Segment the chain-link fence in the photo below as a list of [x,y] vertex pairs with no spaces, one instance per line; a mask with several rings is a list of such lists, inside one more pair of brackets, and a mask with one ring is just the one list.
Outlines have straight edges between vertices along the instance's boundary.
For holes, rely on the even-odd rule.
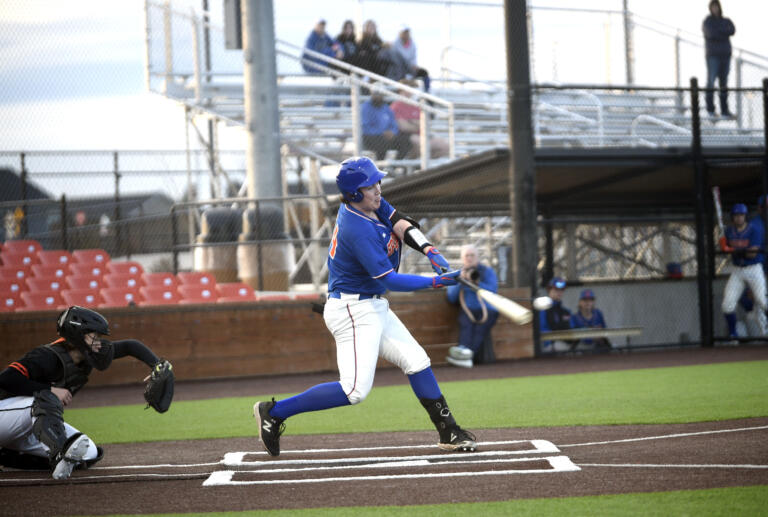
[[[463,53],[453,47],[433,76],[427,93],[424,74],[398,78],[306,51],[299,41],[283,41],[279,32],[276,47],[284,198],[254,199],[245,198],[245,154],[216,150],[213,128],[206,152],[1,152],[3,240],[35,239],[46,249],[102,248],[115,258],[139,259],[149,271],[207,270],[224,281],[242,280],[259,290],[322,290],[326,279],[326,250],[332,234],[336,207],[334,177],[339,160],[355,154],[369,155],[390,174],[383,184],[385,197],[390,185],[458,162],[469,188],[453,189],[450,184],[426,206],[411,212],[452,264],[459,264],[461,245],[475,244],[483,261],[496,269],[502,286],[512,285],[510,253],[517,241],[509,211],[509,189],[481,184],[475,157],[509,145],[508,92],[504,81],[456,73],[447,57]],[[702,272],[702,253],[713,256],[715,233],[712,207],[693,193],[687,207],[641,219],[619,213],[595,218],[580,212],[567,217],[541,215],[538,225],[537,276],[542,292],[556,275],[567,282],[562,304],[577,311],[583,289],[590,289],[609,326],[642,328],[640,335],[617,336],[616,345],[665,345],[697,342],[708,337],[701,306],[706,306],[715,337],[730,333],[719,314],[727,271],[723,254]],[[570,182],[585,170],[570,169],[569,152],[596,152],[670,150],[651,166],[660,167],[684,154],[691,176],[700,168],[706,184],[714,181],[701,150],[714,152],[719,166],[740,174],[746,161],[760,160],[765,147],[765,89],[732,87],[727,96],[734,117],[703,116],[706,92],[689,87],[690,67],[670,68],[678,87],[535,84],[532,90],[531,131],[536,152],[558,151],[563,158],[561,181]],[[147,2],[147,49],[149,88],[185,104],[194,122],[210,118],[215,126],[245,124],[241,51],[226,49],[220,18],[162,2]],[[738,53],[734,67],[742,85],[754,86],[764,69],[756,56]],[[727,204],[754,201],[736,197],[764,192],[764,185],[753,178],[723,195]],[[405,248],[401,273],[431,274],[422,255]],[[736,309],[742,336],[750,335],[753,316],[743,303]],[[699,54],[702,49],[680,38],[663,38],[683,54]],[[533,35],[533,71],[542,65],[546,53]],[[635,83],[644,83],[649,65],[635,61]],[[562,80],[567,52],[561,52],[553,66]],[[612,39],[624,13],[609,13]],[[595,176],[593,183],[617,181],[623,176],[618,167],[611,178]],[[644,29],[636,19],[635,45],[644,45]],[[544,11],[533,10],[532,26],[545,24]],[[595,83],[617,81],[614,75],[594,73]],[[303,71],[310,57],[315,59],[317,74]],[[736,149],[749,152],[747,157],[733,156]],[[452,6],[454,15],[468,6]]]

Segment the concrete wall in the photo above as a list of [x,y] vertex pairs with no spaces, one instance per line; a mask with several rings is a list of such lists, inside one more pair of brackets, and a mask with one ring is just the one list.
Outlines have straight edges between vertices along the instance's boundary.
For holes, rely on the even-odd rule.
[[[582,289],[590,288],[594,291],[596,299],[596,307],[602,311],[608,327],[643,327],[643,335],[631,338],[630,345],[644,345],[697,342],[700,338],[697,284],[694,278],[673,281],[661,280],[657,281],[622,283],[610,283],[567,287],[563,299],[564,306],[575,312],[578,307],[578,297]],[[726,278],[717,278],[713,286],[715,335],[727,335],[725,322],[720,309]],[[623,346],[627,344],[624,338],[613,338],[613,344]]]

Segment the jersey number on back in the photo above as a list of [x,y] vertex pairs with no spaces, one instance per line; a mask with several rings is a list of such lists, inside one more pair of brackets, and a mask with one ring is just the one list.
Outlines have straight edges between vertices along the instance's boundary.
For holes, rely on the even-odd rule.
[[337,245],[338,227],[338,225],[335,225],[330,245],[329,251],[329,255],[333,260],[335,257]]

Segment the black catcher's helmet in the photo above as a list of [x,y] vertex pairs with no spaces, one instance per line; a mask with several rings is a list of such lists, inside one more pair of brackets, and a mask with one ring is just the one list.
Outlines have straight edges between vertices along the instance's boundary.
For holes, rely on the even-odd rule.
[[[79,349],[84,355],[90,364],[100,369],[104,369],[108,364],[101,368],[102,364],[94,364],[94,359],[98,363],[102,363],[97,356],[104,354],[95,354],[85,341],[85,335],[89,333],[94,332],[100,335],[109,335],[109,328],[108,321],[100,314],[93,310],[78,306],[71,306],[59,315],[57,321],[57,333]],[[111,362],[111,356],[108,361]]]

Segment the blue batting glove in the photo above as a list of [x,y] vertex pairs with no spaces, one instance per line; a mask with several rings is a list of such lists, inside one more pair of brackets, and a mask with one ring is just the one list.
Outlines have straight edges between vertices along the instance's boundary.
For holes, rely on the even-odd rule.
[[440,253],[434,246],[428,246],[424,251],[425,255],[429,258],[431,264],[436,274],[440,274],[444,271],[450,269],[450,265]]
[[461,273],[461,269],[445,273],[433,277],[432,282],[432,288],[438,288],[455,285],[458,283],[456,279]]

